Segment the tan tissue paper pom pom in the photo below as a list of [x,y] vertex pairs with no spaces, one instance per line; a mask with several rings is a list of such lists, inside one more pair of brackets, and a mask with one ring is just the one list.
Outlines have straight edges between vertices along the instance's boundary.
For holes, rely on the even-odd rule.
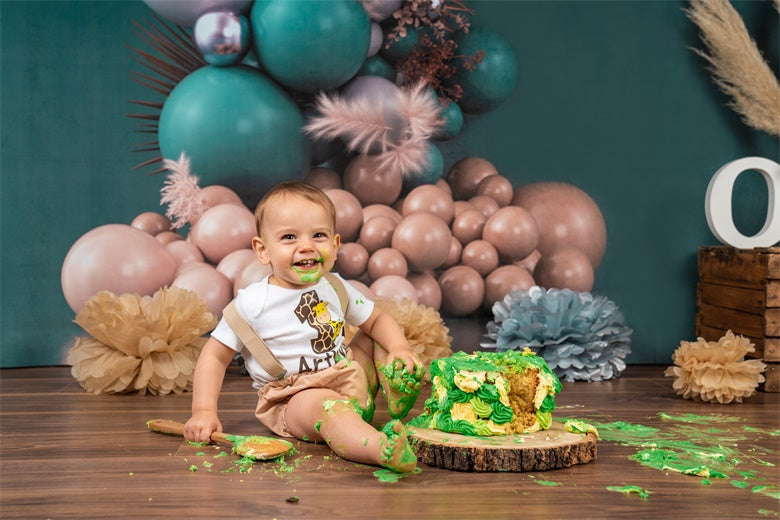
[[215,327],[217,319],[208,309],[206,301],[193,292],[175,287],[159,289],[153,296],[142,296],[135,294],[116,295],[108,291],[102,291],[89,299],[74,320],[93,337],[77,337],[74,346],[68,351],[67,363],[72,366],[71,372],[85,390],[91,393],[120,393],[136,391],[141,394],[163,395],[191,390],[194,368],[201,348],[206,340],[201,336]]
[[755,351],[754,346],[745,336],[735,336],[730,330],[719,341],[713,342],[698,338],[696,342],[681,341],[680,347],[671,355],[675,365],[668,367],[665,372],[666,376],[676,378],[673,384],[674,390],[685,398],[725,404],[735,401],[740,402],[754,393],[759,383],[765,381],[762,373],[767,366],[760,360],[744,360],[745,354]]
[[[452,355],[451,345],[452,337],[448,335],[449,329],[445,326],[440,314],[433,308],[405,299],[399,301],[393,300],[376,299],[375,304],[394,318],[403,331],[412,350],[418,357],[426,369],[425,377],[429,380],[427,369],[431,361]],[[349,342],[357,331],[357,327],[347,326],[345,333],[347,342]]]

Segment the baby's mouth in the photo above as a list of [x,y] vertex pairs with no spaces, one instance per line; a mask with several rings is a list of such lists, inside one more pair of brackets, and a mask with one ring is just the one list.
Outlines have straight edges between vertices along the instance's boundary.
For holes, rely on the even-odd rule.
[[316,268],[320,263],[320,259],[308,259],[306,260],[302,260],[294,263],[295,267],[302,270],[310,270]]

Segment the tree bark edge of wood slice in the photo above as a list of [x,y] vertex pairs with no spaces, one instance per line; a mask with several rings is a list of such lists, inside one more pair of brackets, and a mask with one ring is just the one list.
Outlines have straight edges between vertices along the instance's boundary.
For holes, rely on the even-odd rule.
[[565,468],[577,464],[583,464],[595,459],[597,454],[597,440],[594,434],[580,434],[568,432],[562,423],[554,422],[549,429],[528,434],[487,437],[468,436],[431,429],[409,427],[409,439],[419,462],[435,467],[452,470],[475,472],[487,472],[502,471],[517,472],[540,471]]

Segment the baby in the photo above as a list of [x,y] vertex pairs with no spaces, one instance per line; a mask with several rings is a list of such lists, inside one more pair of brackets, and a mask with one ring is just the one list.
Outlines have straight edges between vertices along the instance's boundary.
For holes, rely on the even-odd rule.
[[[312,441],[325,441],[336,454],[352,461],[380,466],[399,472],[410,472],[416,468],[416,458],[408,443],[406,431],[400,421],[413,406],[420,391],[423,367],[411,350],[402,330],[390,315],[380,309],[349,284],[329,272],[333,266],[341,238],[335,231],[335,208],[327,195],[310,185],[293,181],[280,184],[266,194],[255,209],[258,236],[252,238],[252,247],[260,262],[271,267],[271,275],[239,291],[234,301],[235,308],[275,355],[283,375],[274,377],[259,360],[244,349],[245,365],[259,394],[256,417],[277,435]],[[194,374],[192,416],[185,425],[185,436],[189,441],[206,442],[214,431],[222,431],[217,404],[226,369],[243,344],[224,316],[201,351]],[[380,385],[386,395],[392,420],[380,431],[370,425],[374,410],[374,398]],[[344,321],[360,328],[349,345],[345,345]],[[345,304],[342,309],[339,296],[345,294]]]

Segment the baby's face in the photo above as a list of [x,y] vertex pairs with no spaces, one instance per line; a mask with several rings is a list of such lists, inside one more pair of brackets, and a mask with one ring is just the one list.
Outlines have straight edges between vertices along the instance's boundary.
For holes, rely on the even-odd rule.
[[287,288],[300,288],[315,284],[323,275],[331,270],[335,262],[337,250],[340,244],[340,236],[335,233],[334,226],[326,209],[318,204],[300,196],[283,196],[271,201],[266,208],[260,236],[253,239],[253,248],[262,263],[271,265],[272,270],[271,283]]

